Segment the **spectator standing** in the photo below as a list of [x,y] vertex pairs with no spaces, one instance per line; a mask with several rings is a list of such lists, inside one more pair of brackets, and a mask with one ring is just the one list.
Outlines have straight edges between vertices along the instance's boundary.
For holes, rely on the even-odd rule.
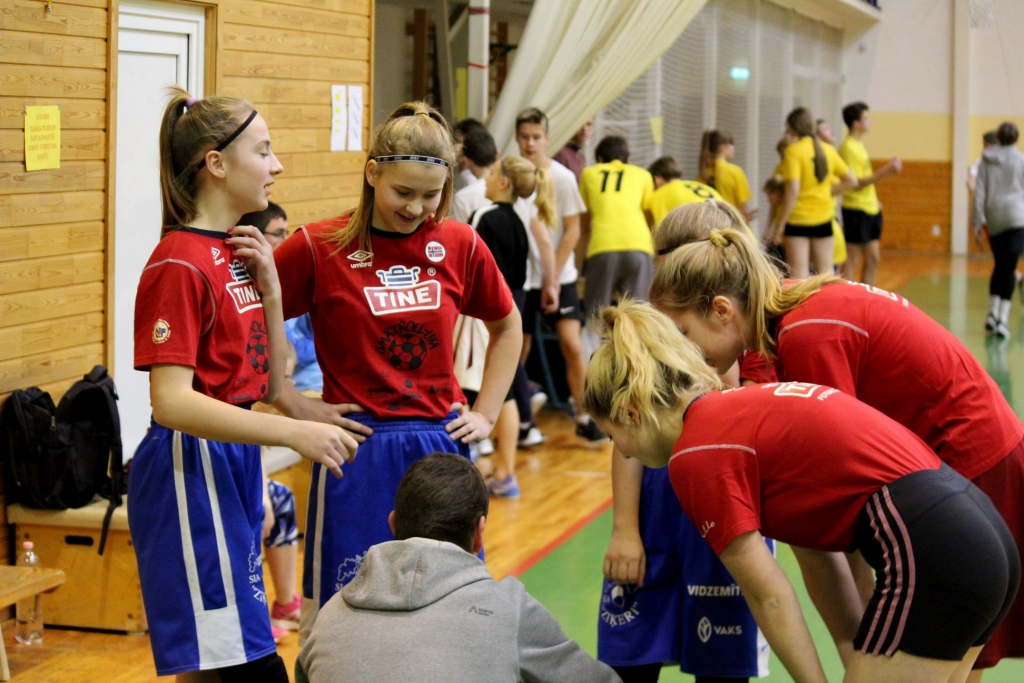
[[[463,143],[467,135],[472,131],[481,129],[486,130],[486,128],[479,120],[472,118],[461,119],[453,128],[452,131],[456,144],[459,145]],[[473,182],[477,177],[470,168],[466,166],[464,157],[460,154],[454,178],[454,191],[457,192]]]
[[700,162],[697,180],[714,188],[722,195],[723,199],[737,208],[748,222],[753,219],[755,213],[747,208],[751,195],[748,181],[742,168],[730,162],[735,154],[734,138],[728,131],[715,129],[707,131],[703,134],[700,156]]
[[722,196],[713,188],[700,182],[691,180],[682,180],[683,168],[676,159],[670,156],[663,156],[652,163],[648,170],[652,176],[655,190],[643,208],[651,214],[655,228],[677,207],[698,201],[723,200]]
[[[967,184],[969,190],[972,194],[975,192],[978,174],[978,170],[982,162],[982,158],[980,157],[969,166]],[[998,145],[998,138],[997,131],[988,131],[983,134],[983,148],[982,152],[994,146]]]
[[594,120],[592,116],[584,124],[552,159],[562,164],[572,171],[578,184],[581,180],[581,176],[586,164],[586,157],[583,149],[585,142],[592,136],[594,125]]
[[994,265],[990,283],[990,311],[985,322],[985,330],[1004,338],[1010,338],[1008,319],[1016,276],[1016,267],[1019,257],[1024,250],[1024,156],[1014,146],[1019,136],[1018,126],[1011,122],[1003,122],[997,130],[997,146],[985,150],[979,167],[974,199],[973,221],[976,241],[981,244],[981,232],[987,230],[994,259]]
[[454,194],[451,216],[454,220],[465,223],[469,223],[469,217],[478,209],[490,205],[491,201],[486,198],[486,184],[485,180],[498,156],[496,146],[493,138],[487,129],[480,127],[471,130],[462,138],[461,165],[472,174],[473,178]]

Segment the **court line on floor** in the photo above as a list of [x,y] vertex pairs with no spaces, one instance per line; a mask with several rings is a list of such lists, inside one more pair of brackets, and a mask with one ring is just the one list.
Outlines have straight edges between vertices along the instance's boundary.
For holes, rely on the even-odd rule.
[[587,525],[607,510],[612,507],[612,499],[610,498],[575,523],[512,570],[509,575],[518,578]]

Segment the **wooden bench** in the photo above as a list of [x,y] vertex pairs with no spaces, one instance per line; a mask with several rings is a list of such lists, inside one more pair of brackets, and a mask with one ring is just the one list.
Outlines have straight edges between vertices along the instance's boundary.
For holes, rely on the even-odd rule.
[[[63,571],[58,569],[6,566],[0,566],[0,609],[13,605],[22,600],[33,597],[40,593],[51,592],[64,583],[65,575]],[[11,678],[5,649],[1,633],[0,635],[0,680],[7,681]]]
[[135,553],[129,533],[127,517],[127,502],[115,511],[112,517],[104,555],[97,554],[102,524],[108,505],[106,500],[97,498],[94,502],[82,508],[58,511],[33,509],[14,504],[7,507],[8,522],[15,524],[15,540],[18,545],[27,540],[33,541],[38,555],[46,565],[64,570],[66,577],[65,587],[46,599],[45,624],[73,627],[111,630],[139,634],[145,632],[148,626],[143,606]]

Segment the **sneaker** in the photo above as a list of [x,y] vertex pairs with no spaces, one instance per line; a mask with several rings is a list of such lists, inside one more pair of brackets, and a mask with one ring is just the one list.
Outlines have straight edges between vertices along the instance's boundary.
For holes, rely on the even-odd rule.
[[510,474],[504,480],[498,480],[492,477],[487,483],[487,489],[490,496],[501,498],[509,498],[516,499],[520,497],[520,489],[517,478],[514,474]]
[[299,627],[301,608],[301,596],[297,594],[289,605],[281,605],[275,600],[273,603],[271,611],[271,620],[272,626],[287,630],[298,631]]
[[1010,332],[1007,324],[1001,321],[997,323],[994,331],[996,336],[1009,340],[1010,336]]
[[546,404],[548,400],[548,395],[543,391],[537,391],[531,395],[529,402],[532,413],[535,417]]
[[492,441],[488,438],[484,438],[477,442],[478,451],[480,456],[488,456],[494,454],[494,446]]
[[990,313],[986,316],[985,324],[985,328],[986,332],[995,332],[998,322],[995,316]]
[[541,444],[546,440],[546,437],[535,425],[531,424],[529,426],[520,428],[518,442],[519,448],[529,448]]
[[288,634],[290,632],[286,629],[280,628],[273,625],[271,627],[272,637],[275,643],[276,644],[280,643]]
[[607,441],[609,437],[603,433],[592,419],[588,419],[585,423],[577,423],[576,430],[576,435],[592,443]]

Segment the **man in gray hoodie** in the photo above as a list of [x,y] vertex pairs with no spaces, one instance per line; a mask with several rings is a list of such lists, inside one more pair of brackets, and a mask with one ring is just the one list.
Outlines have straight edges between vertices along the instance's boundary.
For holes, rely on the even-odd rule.
[[621,680],[610,668],[587,655],[576,642],[566,636],[550,613],[512,576],[495,582],[477,555],[481,549],[489,499],[484,481],[469,460],[457,455],[437,453],[418,461],[403,475],[389,522],[397,540],[370,547],[355,578],[324,605],[296,663],[296,683],[372,682],[377,683],[477,683],[556,682],[617,683]]
[[976,238],[981,245],[981,232],[986,226],[994,259],[994,267],[990,282],[990,312],[986,319],[985,330],[1004,338],[1009,338],[1008,318],[1014,286],[1018,279],[1016,272],[1018,258],[1024,251],[1024,156],[1015,147],[1019,134],[1017,126],[1011,122],[1004,122],[996,131],[998,144],[984,151],[979,168],[974,198],[973,222]]

